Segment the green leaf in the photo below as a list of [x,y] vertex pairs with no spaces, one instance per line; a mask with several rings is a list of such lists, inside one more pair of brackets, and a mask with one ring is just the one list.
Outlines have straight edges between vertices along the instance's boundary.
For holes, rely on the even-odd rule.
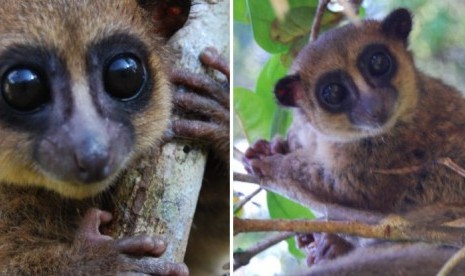
[[240,123],[249,142],[253,142],[259,139],[269,139],[270,135],[270,127],[272,116],[274,112],[275,106],[271,106],[258,94],[244,88],[234,88],[234,110],[240,121]]
[[294,7],[289,10],[286,15],[283,21],[273,20],[270,30],[270,35],[272,40],[278,42],[288,45],[301,38],[305,36],[309,33],[316,9],[312,7],[301,6],[303,7]]
[[272,40],[270,34],[270,30],[273,20],[276,18],[275,13],[269,1],[263,0],[247,0],[254,37],[257,44],[261,47],[266,51],[270,53],[282,53],[288,50],[289,46],[279,42]]
[[[278,20],[272,6],[269,1],[263,0],[247,0],[247,3],[254,37],[258,45],[266,51],[270,53],[287,53],[289,49],[295,41],[308,36],[318,3],[318,0],[293,0],[289,1],[289,8],[283,21]],[[323,18],[321,25],[322,28],[333,26],[339,22],[342,18],[341,14],[329,13],[327,12]]]
[[433,54],[436,53],[445,46],[448,42],[446,38],[448,33],[447,31],[449,27],[454,25],[454,21],[451,17],[448,11],[442,9],[437,12],[435,16],[431,18],[427,21],[422,24],[422,31],[421,33],[423,37],[424,41],[427,41]]
[[358,14],[359,18],[364,19],[366,18],[366,9],[364,7],[360,6],[359,8],[359,12]]
[[278,134],[284,137],[287,131],[287,130],[292,122],[292,115],[290,111],[281,107],[278,106],[275,111],[273,115],[273,120],[270,132],[271,133],[271,137],[273,137]]
[[248,12],[246,0],[234,0],[233,3],[233,19],[236,21],[243,23],[250,23],[250,17]]
[[288,68],[284,66],[281,62],[280,55],[276,54],[271,56],[264,66],[258,77],[256,87],[257,94],[262,96],[264,98],[271,104],[275,105],[275,99],[273,93],[276,82],[287,74]]
[[[271,192],[267,192],[267,203],[269,210],[270,218],[300,219],[314,219],[314,216],[311,211],[307,208],[301,205],[279,195]],[[302,258],[306,256],[297,248],[294,237],[292,237],[287,240],[288,245],[288,249],[291,254],[298,258]]]
[[284,134],[289,125],[290,113],[277,105],[273,91],[274,91],[274,87],[278,80],[285,76],[287,73],[288,68],[283,65],[279,54],[271,56],[263,68],[259,75],[256,86],[256,93],[263,99],[264,103],[272,107],[273,112],[271,117],[267,120],[271,126],[269,139],[278,133]]
[[283,77],[287,75],[288,68],[282,64],[281,55],[277,54],[270,57],[270,58],[263,68],[260,74],[258,79],[256,88],[257,94],[260,94],[269,104],[275,106],[274,111],[272,119],[270,125],[271,126],[270,133],[270,139],[277,134],[284,135],[291,122],[292,118],[290,111],[278,106],[277,106],[275,98],[273,93],[275,84]]
[[315,7],[315,9],[318,5],[319,0],[289,0],[289,6],[292,7],[304,6]]
[[270,217],[273,218],[296,219],[313,219],[314,217],[311,211],[307,208],[297,203],[272,192],[267,192],[267,204],[269,209]]
[[297,246],[296,241],[294,237],[292,237],[286,240],[286,241],[288,244],[288,251],[295,257],[301,259],[305,258],[306,256]]

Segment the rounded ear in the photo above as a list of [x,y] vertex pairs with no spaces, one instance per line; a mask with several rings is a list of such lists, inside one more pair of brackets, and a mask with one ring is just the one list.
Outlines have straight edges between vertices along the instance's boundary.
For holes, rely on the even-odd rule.
[[303,96],[304,90],[301,83],[300,76],[298,75],[289,75],[279,80],[275,86],[274,92],[277,99],[280,104],[284,106],[293,107],[297,107],[297,100]]
[[189,16],[190,11],[192,4],[192,0],[137,0],[138,5],[143,9],[146,10],[153,21],[154,28],[154,32],[160,36],[168,39],[176,33],[176,31],[183,27],[187,20]]
[[382,21],[381,26],[383,33],[391,37],[402,40],[406,43],[410,32],[412,28],[412,17],[410,12],[407,9],[401,8],[393,11]]

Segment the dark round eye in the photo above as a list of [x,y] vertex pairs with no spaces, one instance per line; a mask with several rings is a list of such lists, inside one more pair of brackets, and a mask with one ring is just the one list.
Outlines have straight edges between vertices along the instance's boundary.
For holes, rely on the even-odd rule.
[[122,100],[129,100],[137,96],[141,90],[146,79],[146,72],[140,60],[132,55],[120,55],[110,60],[104,72],[104,83],[106,91],[111,95]]
[[39,108],[49,100],[49,92],[45,81],[41,77],[37,71],[26,67],[20,67],[18,68],[14,68],[6,72],[2,79],[2,90],[1,92],[5,102],[13,108],[19,111],[33,111]]
[[347,94],[346,90],[344,86],[338,83],[333,83],[323,87],[323,88],[320,93],[320,97],[323,103],[324,103],[328,106],[336,109],[340,107],[345,99],[347,95]]
[[377,52],[372,55],[369,61],[369,71],[371,75],[377,77],[377,76],[381,76],[385,74],[390,70],[391,66],[391,57],[387,54],[383,52]]

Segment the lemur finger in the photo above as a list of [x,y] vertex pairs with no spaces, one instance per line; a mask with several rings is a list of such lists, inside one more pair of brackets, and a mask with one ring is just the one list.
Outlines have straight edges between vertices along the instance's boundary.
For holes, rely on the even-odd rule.
[[118,251],[125,254],[136,256],[150,255],[156,257],[161,256],[166,249],[167,245],[164,239],[160,237],[149,236],[145,235],[130,237],[125,237],[115,241],[115,246]]
[[216,100],[222,105],[229,109],[229,96],[228,89],[226,89],[219,83],[208,77],[191,73],[183,70],[177,70],[171,71],[170,78],[171,82],[176,85],[184,86],[193,92],[200,95],[204,95]]
[[219,104],[215,101],[198,95],[193,93],[177,93],[174,98],[175,112],[182,112],[189,116],[190,114],[194,117],[200,117],[200,120],[219,122],[225,122],[229,124],[229,110],[225,108]]
[[225,75],[229,83],[230,79],[230,69],[228,63],[225,58],[221,55],[219,53],[216,48],[212,47],[206,47],[201,53],[199,57],[201,61],[203,64],[219,71]]
[[180,137],[189,138],[193,138],[205,141],[210,147],[214,149],[215,154],[227,162],[229,159],[229,127],[219,127],[217,124],[199,121],[188,120],[180,119],[182,120],[177,120],[172,123],[172,130],[175,136]]

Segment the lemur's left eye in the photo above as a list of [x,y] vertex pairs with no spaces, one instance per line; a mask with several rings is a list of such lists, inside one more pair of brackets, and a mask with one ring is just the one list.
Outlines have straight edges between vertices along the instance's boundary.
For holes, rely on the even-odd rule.
[[106,92],[112,96],[122,100],[130,100],[136,97],[142,89],[143,86],[147,78],[146,75],[146,71],[140,60],[131,54],[125,54],[114,57],[110,61],[104,70],[104,83]]
[[6,72],[1,81],[1,92],[4,99],[7,104],[18,111],[29,112],[34,111],[38,109],[49,100],[49,92],[47,84],[43,77],[37,70],[27,67],[16,67]]
[[371,57],[369,61],[369,65],[368,68],[371,75],[375,77],[378,77],[383,75],[390,71],[391,67],[391,57],[387,54],[383,52],[375,52]]

